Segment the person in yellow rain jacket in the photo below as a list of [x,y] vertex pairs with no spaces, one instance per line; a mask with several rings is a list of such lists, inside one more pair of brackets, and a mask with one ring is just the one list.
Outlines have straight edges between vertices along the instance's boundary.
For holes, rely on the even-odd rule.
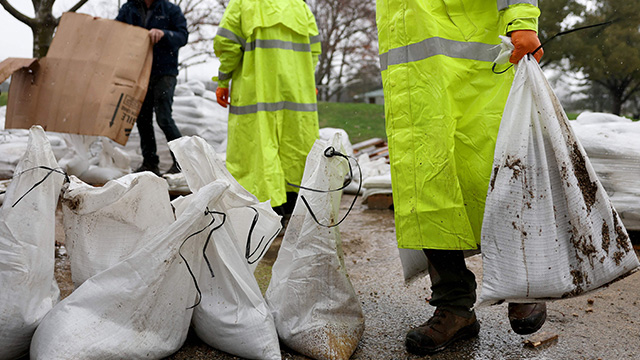
[[[377,0],[377,19],[381,68],[385,101],[386,128],[389,147],[397,239],[399,248],[422,249],[429,260],[432,296],[430,304],[437,307],[430,321],[406,333],[405,344],[408,351],[419,354],[430,354],[441,350],[457,340],[476,336],[480,331],[473,307],[476,299],[476,284],[474,274],[466,267],[462,250],[476,249],[479,244],[485,200],[489,183],[497,133],[514,74],[513,68],[500,76],[492,71],[493,61],[499,52],[500,35],[510,35],[515,48],[509,61],[516,63],[526,54],[534,51],[540,44],[537,35],[538,9],[536,0]],[[509,304],[508,313],[511,326],[516,333],[525,334],[536,332],[546,320],[546,307],[544,303]],[[541,49],[533,55],[539,60],[542,55]]]
[[320,39],[315,19],[304,0],[231,0],[224,14],[214,40],[214,50],[220,61],[217,95],[218,103],[225,107],[229,104],[228,138],[226,162],[227,168],[240,184],[262,201],[271,200],[271,206],[278,208],[285,203],[287,212],[291,211],[298,190],[286,183],[300,185],[306,157],[314,142],[320,136],[317,114],[316,88],[314,74],[321,48]]

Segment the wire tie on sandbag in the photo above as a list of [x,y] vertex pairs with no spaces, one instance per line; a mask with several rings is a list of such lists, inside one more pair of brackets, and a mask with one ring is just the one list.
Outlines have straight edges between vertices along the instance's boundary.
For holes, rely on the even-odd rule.
[[212,219],[214,219],[214,214],[217,214],[222,216],[222,220],[220,224],[212,229],[208,235],[202,250],[203,256],[210,272],[212,278],[215,277],[211,264],[206,254],[206,252],[207,248],[212,236],[213,232],[221,227],[225,223],[226,219],[226,214],[222,212],[212,211],[210,211],[207,207],[206,214],[211,215]]
[[54,169],[46,166],[37,166],[23,171],[19,173],[14,175],[14,177],[19,176],[29,171],[40,169],[44,169],[49,170],[45,176],[41,180],[36,183],[24,194],[11,206],[14,207],[27,195],[33,190],[41,184],[45,182],[48,177],[54,172],[62,174],[65,176],[65,182],[69,182],[69,176],[63,171],[59,168]]
[[253,234],[254,229],[258,222],[259,214],[257,210],[251,206],[247,206],[256,212],[251,224],[246,243],[245,257],[249,265],[253,264],[261,258],[268,248],[271,243],[277,236],[282,228],[281,225],[278,229],[274,234],[264,245],[261,252],[255,260],[250,260],[250,258],[258,252],[258,250],[262,244],[265,238],[263,235],[255,250],[251,253],[251,241]]
[[331,158],[329,157],[337,156],[345,158],[349,166],[349,178],[344,183],[342,187],[336,189],[322,190],[305,187],[288,183],[287,184],[291,186],[310,191],[324,193],[339,191],[347,187],[351,182],[353,178],[353,173],[350,159],[353,159],[358,167],[359,179],[358,189],[346,213],[342,219],[336,223],[327,225],[319,222],[304,195],[300,195],[301,199],[316,223],[321,226],[328,228],[334,227],[340,225],[346,218],[352,209],[360,192],[362,184],[362,173],[358,161],[354,157],[348,156],[336,151],[334,147],[330,146],[324,150],[325,157]]
[[[198,294],[198,298],[195,304],[187,308],[188,309],[194,308],[200,304],[202,297],[202,293],[198,284],[197,279],[190,266],[186,258],[182,255],[181,250],[184,244],[192,237],[197,235],[201,233],[214,224],[215,220],[212,214],[211,218],[212,218],[211,222],[202,229],[188,236],[182,243],[179,248],[178,254],[182,258],[195,285],[196,290]],[[221,224],[209,232],[205,246],[205,250],[208,243],[214,230],[223,225]],[[204,213],[204,217],[213,213],[224,214],[216,212],[212,212],[207,208]],[[204,257],[213,277],[213,272],[210,265],[205,253]],[[224,217],[222,222],[224,224]]]
[[[533,55],[538,51],[551,40],[559,36],[565,35],[576,31],[583,30],[590,28],[608,25],[612,24],[615,21],[608,21],[600,23],[584,26],[564,31],[559,32],[554,35],[548,39],[528,55]],[[514,65],[512,64],[504,70],[497,72],[495,70],[497,64],[493,62],[492,71],[495,74],[502,74],[509,70]]]

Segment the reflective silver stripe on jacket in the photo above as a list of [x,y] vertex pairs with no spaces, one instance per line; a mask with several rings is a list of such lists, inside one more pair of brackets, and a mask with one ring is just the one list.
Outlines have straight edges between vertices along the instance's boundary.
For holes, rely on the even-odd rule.
[[219,27],[217,32],[217,36],[220,36],[228,39],[241,45],[243,49],[246,47],[246,40],[227,29],[220,27]]
[[498,11],[500,11],[510,6],[510,5],[521,4],[530,4],[536,6],[538,6],[538,1],[536,0],[497,0]]
[[276,40],[270,40],[256,39],[246,45],[245,51],[251,51],[257,48],[270,49],[277,49],[290,50],[304,52],[311,52],[311,48],[309,43],[296,43],[288,41]]
[[388,66],[397,65],[426,59],[436,55],[444,55],[451,58],[468,59],[473,60],[493,62],[500,51],[501,46],[475,42],[467,42],[457,41],[436,37],[432,37],[417,43],[389,50],[389,51],[380,55],[380,63],[382,71],[386,70]]
[[314,35],[316,36],[311,36],[309,39],[311,44],[315,44],[316,43],[321,42],[322,38],[321,39],[321,35]]
[[299,111],[308,112],[317,111],[317,103],[297,103],[286,101],[274,103],[259,103],[250,105],[240,106],[235,106],[231,105],[229,112],[236,115],[244,115],[256,113],[260,111],[275,112],[275,111],[286,110]]
[[218,76],[218,80],[224,80],[231,79],[232,75],[219,71]]

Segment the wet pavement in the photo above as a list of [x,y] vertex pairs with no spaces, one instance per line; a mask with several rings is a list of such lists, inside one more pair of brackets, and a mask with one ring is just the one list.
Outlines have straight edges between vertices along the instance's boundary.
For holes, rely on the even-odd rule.
[[[523,343],[533,337],[516,335],[509,327],[506,304],[480,308],[475,311],[481,324],[480,337],[458,343],[435,355],[422,357],[408,354],[404,348],[404,336],[409,329],[426,321],[435,309],[427,304],[430,293],[428,276],[406,285],[403,280],[402,270],[396,246],[392,210],[370,210],[358,200],[347,220],[340,227],[347,270],[364,312],[366,329],[352,359],[435,359],[439,360],[496,359],[640,359],[640,272],[635,273],[607,287],[575,298],[548,303],[548,318],[540,333],[557,335],[558,339],[533,349]],[[168,359],[239,359],[209,347],[191,333],[184,346]],[[482,274],[482,260],[480,254],[467,259],[468,266],[476,274],[479,294]],[[274,245],[256,273],[266,273],[276,256],[277,244]],[[283,359],[308,359],[283,347]],[[352,195],[343,195],[341,215],[352,201]],[[264,287],[266,279],[258,279]]]

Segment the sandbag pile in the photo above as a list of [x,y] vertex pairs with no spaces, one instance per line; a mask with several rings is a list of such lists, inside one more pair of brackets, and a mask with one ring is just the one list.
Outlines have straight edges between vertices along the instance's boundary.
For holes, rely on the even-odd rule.
[[159,359],[176,352],[183,344],[187,336],[193,308],[197,303],[197,292],[191,276],[198,272],[203,244],[198,242],[192,235],[213,229],[214,223],[208,209],[227,188],[228,184],[221,181],[211,183],[201,189],[177,220],[158,233],[142,239],[143,247],[124,260],[88,279],[70,295],[53,308],[45,317],[35,332],[30,350],[32,359],[137,359],[142,358]]

